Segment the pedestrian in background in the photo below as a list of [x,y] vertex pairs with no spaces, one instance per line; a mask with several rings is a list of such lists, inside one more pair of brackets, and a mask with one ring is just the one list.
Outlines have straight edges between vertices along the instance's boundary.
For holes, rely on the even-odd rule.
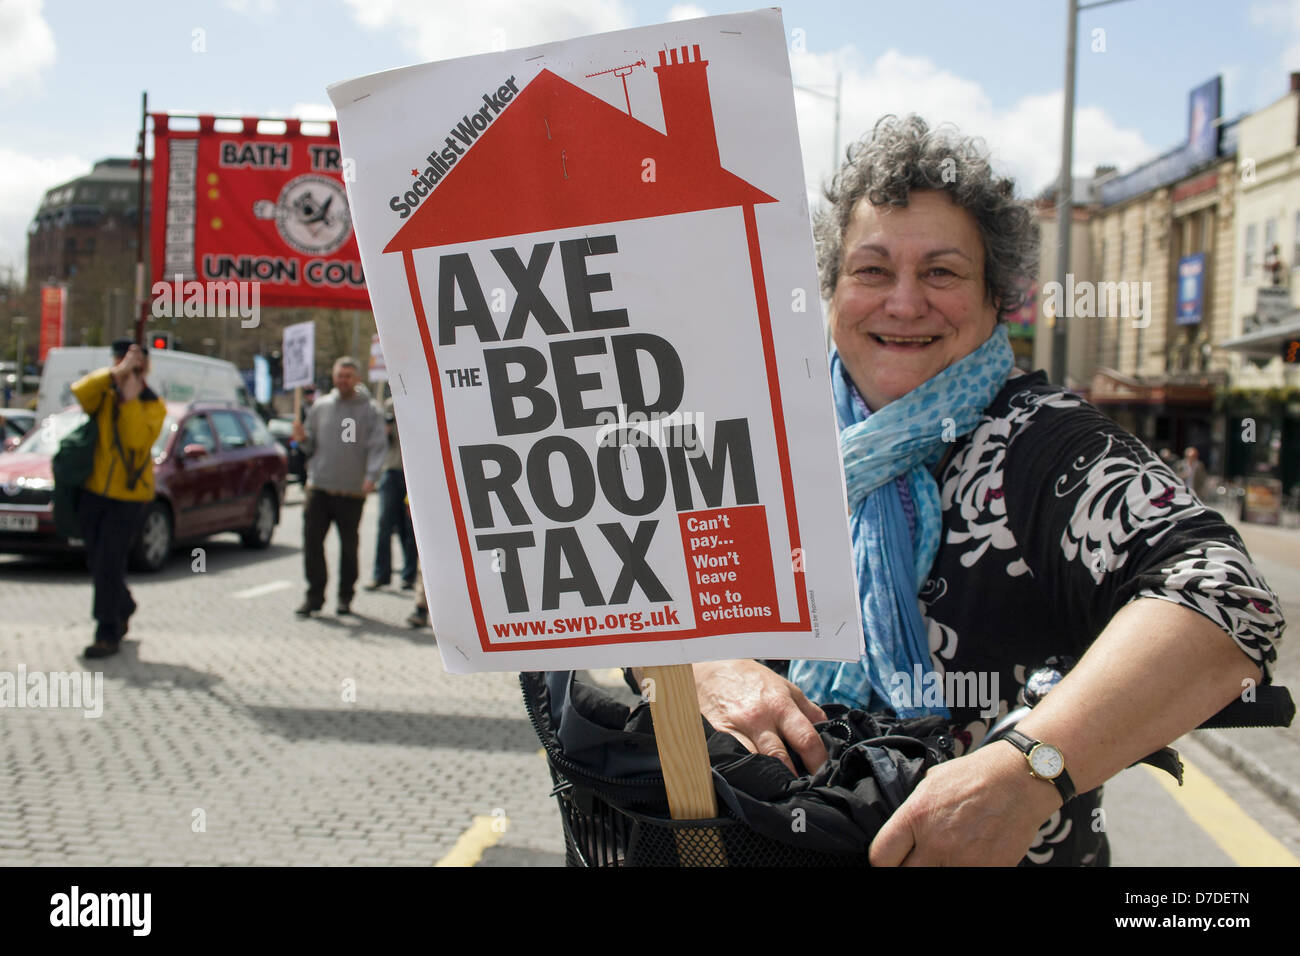
[[117,654],[136,606],[125,581],[127,556],[139,530],[145,507],[155,497],[152,450],[165,418],[165,405],[144,381],[149,368],[147,353],[129,339],[119,339],[112,344],[116,365],[90,373],[71,386],[72,393],[83,409],[97,420],[98,434],[91,474],[82,487],[78,508],[86,554],[94,585],[93,613],[96,623],[94,643],[83,651],[87,659],[102,658]]
[[365,590],[377,590],[388,585],[391,580],[392,551],[391,540],[395,532],[399,538],[403,555],[402,590],[410,590],[415,587],[418,565],[413,527],[406,503],[406,488],[398,430],[391,396],[384,404],[388,436],[388,444],[384,462],[384,470],[378,486],[380,510],[372,578]]
[[1178,472],[1187,488],[1193,492],[1198,498],[1204,501],[1209,490],[1208,483],[1208,475],[1205,467],[1199,458],[1199,453],[1196,447],[1190,446],[1185,449],[1184,457]]
[[429,615],[426,594],[422,577],[417,570],[417,578],[415,588],[415,605],[413,610],[406,620],[408,626],[416,629],[429,626]]
[[360,382],[359,365],[354,358],[344,356],[336,360],[333,367],[333,391],[313,403],[304,423],[295,423],[293,436],[307,458],[307,479],[303,509],[304,535],[304,568],[307,581],[306,599],[295,613],[304,618],[322,609],[328,577],[323,544],[331,523],[336,526],[340,544],[337,614],[348,615],[358,575],[359,525],[366,496],[373,491],[380,476],[387,447],[386,432],[382,414]]

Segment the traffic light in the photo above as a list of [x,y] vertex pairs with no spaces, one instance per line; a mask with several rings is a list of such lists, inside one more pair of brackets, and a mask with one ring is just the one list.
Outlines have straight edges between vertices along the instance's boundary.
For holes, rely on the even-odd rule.
[[273,393],[277,393],[281,391],[283,386],[283,362],[280,350],[273,350],[268,357],[268,363],[272,381],[272,389]]
[[172,349],[172,333],[169,331],[151,332],[149,340],[149,346],[151,350],[165,350]]
[[1284,363],[1289,364],[1300,364],[1300,338],[1292,338],[1283,342],[1282,347],[1282,355]]

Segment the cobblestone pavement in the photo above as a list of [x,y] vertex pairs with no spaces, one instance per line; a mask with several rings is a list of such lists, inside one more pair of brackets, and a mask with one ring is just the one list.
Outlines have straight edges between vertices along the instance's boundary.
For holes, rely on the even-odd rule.
[[[446,675],[430,630],[410,630],[402,623],[414,605],[409,591],[357,592],[354,617],[334,618],[332,596],[322,617],[302,622],[291,613],[302,597],[300,493],[294,488],[269,552],[246,552],[230,534],[199,542],[207,570],[196,572],[193,548],[181,549],[162,573],[129,577],[139,608],[119,657],[84,663],[78,656],[90,637],[90,584],[84,569],[51,561],[0,557],[0,670],[75,671],[93,667],[103,673],[103,716],[88,719],[80,709],[6,709],[0,716],[0,756],[6,798],[0,801],[0,865],[301,864],[431,864],[443,858],[478,816],[489,818],[496,841],[481,863],[562,864],[563,842],[548,775],[512,674]],[[373,554],[378,506],[374,497],[366,504],[362,532],[363,583]],[[331,573],[339,566],[333,537],[326,549]]]
[[[354,617],[336,618],[332,596],[322,617],[302,622],[291,613],[302,599],[300,494],[295,488],[269,551],[248,552],[229,534],[179,550],[163,573],[129,578],[139,607],[121,656],[91,664],[78,656],[91,637],[89,575],[75,563],[0,555],[0,672],[67,672],[93,668],[102,674],[102,716],[87,719],[80,709],[2,709],[0,715],[0,865],[273,865],[474,863],[481,866],[563,864],[561,829],[544,761],[524,712],[514,674],[446,675],[431,632],[403,625],[414,603],[408,591],[357,592]],[[1245,845],[1251,825],[1213,834],[1195,822],[1196,795],[1175,799],[1150,775],[1128,770],[1107,784],[1107,808],[1116,865],[1227,865],[1264,859]],[[1176,745],[1294,859],[1300,857],[1300,824],[1291,795],[1300,776],[1298,734],[1292,729],[1193,734]],[[1293,622],[1300,619],[1300,532],[1273,530],[1246,536]],[[373,557],[377,500],[367,502],[362,531],[363,582]],[[1279,681],[1298,687],[1300,674],[1288,653],[1278,668]],[[334,538],[326,546],[331,572],[339,566]]]

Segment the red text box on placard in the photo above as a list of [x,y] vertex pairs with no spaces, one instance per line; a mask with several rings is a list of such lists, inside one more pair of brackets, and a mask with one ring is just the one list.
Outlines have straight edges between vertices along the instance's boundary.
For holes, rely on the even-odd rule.
[[779,616],[765,506],[758,505],[685,512],[678,515],[691,593],[691,601],[698,633],[703,635],[764,629],[778,620]]

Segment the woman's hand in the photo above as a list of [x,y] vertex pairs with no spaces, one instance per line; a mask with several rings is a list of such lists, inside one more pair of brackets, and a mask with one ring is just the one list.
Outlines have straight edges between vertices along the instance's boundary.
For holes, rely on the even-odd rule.
[[797,687],[753,659],[693,664],[701,713],[715,729],[732,734],[750,751],[775,756],[794,772],[789,750],[793,749],[811,773],[826,761],[828,754],[812,722],[826,720],[824,712],[809,701]]
[[1054,784],[1031,777],[1023,754],[1006,742],[995,742],[964,756],[933,767],[903,805],[888,819],[871,844],[868,855],[872,866],[1015,866],[1024,857],[1041,826],[1062,803]]

